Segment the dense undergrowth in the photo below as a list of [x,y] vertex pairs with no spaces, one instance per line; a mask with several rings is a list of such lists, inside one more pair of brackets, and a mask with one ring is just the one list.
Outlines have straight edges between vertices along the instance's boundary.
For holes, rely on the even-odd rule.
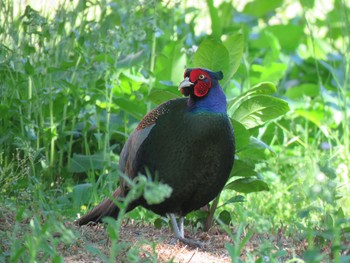
[[[58,250],[59,241],[67,246],[77,241],[75,234],[63,224],[64,220],[74,220],[77,215],[112,192],[118,181],[117,165],[120,151],[128,136],[145,113],[159,103],[180,96],[175,86],[182,80],[185,67],[202,66],[223,70],[226,76],[222,83],[228,98],[229,113],[235,127],[238,147],[238,157],[230,181],[238,180],[223,191],[214,216],[222,227],[233,239],[226,247],[233,261],[238,262],[245,245],[254,234],[268,233],[272,236],[281,230],[285,236],[293,237],[296,245],[301,240],[308,241],[304,252],[296,249],[293,258],[282,247],[276,249],[272,241],[264,240],[259,248],[245,253],[251,262],[329,262],[345,262],[349,261],[350,205],[349,187],[350,151],[349,116],[350,55],[350,8],[345,1],[339,0],[326,4],[321,1],[256,1],[243,5],[237,1],[207,1],[199,6],[175,1],[65,1],[55,10],[37,10],[30,5],[22,6],[17,2],[2,0],[0,5],[0,160],[1,214],[13,214],[11,228],[0,227],[0,261],[38,261],[50,259],[60,263],[63,259]],[[139,207],[125,216],[132,220],[141,220],[159,227],[167,226],[167,220]],[[186,223],[194,227],[193,231],[202,231],[209,212],[197,211],[188,215]],[[118,251],[118,230],[121,222],[110,223],[116,227],[107,229],[113,243],[110,256],[111,262]],[[51,237],[56,232],[61,233],[58,240]],[[23,222],[27,222],[28,228],[23,228]]]

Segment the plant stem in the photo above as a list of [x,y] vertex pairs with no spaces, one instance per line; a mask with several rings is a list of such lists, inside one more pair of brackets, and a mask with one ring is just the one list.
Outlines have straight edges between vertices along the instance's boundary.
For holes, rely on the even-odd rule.
[[220,198],[220,193],[214,200],[212,203],[210,207],[209,214],[205,222],[204,227],[204,231],[209,231],[210,227],[211,228],[215,212]]

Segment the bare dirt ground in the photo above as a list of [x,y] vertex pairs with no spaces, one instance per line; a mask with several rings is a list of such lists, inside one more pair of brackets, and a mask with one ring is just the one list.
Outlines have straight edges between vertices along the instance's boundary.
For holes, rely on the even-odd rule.
[[[225,247],[225,243],[230,242],[229,236],[218,231],[211,231],[211,233],[200,233],[190,237],[200,241],[204,244],[204,249],[194,248],[177,241],[175,239],[171,230],[167,228],[157,229],[152,226],[128,223],[122,226],[120,234],[120,242],[125,243],[131,242],[119,256],[118,262],[128,262],[127,256],[128,250],[135,246],[140,247],[139,257],[147,261],[156,258],[157,262],[167,262],[171,261],[178,262],[231,262],[231,259]],[[82,241],[85,245],[90,242],[98,245],[98,249],[109,255],[110,245],[105,229],[94,226],[84,226],[79,229],[81,235]],[[67,262],[103,262],[98,259],[87,261],[86,253],[79,253],[67,257]],[[155,251],[153,251],[152,244],[156,244]],[[98,243],[103,240],[103,244]]]
[[[184,234],[205,244],[202,249],[190,247],[175,240],[172,232],[167,226],[157,230],[153,225],[148,225],[140,222],[136,223],[125,221],[121,228],[118,243],[113,244],[103,225],[79,227],[72,222],[67,220],[64,225],[75,237],[73,241],[63,242],[63,232],[50,232],[49,244],[56,243],[55,250],[64,258],[64,262],[74,263],[87,262],[106,262],[110,257],[114,258],[113,262],[191,262],[196,263],[207,262],[233,262],[224,244],[232,244],[239,247],[239,244],[234,244],[228,234],[215,225],[209,232],[196,232],[191,228],[186,229]],[[239,257],[244,262],[253,262],[263,257],[261,262],[269,262],[268,258],[264,259],[262,249],[263,244],[268,244],[270,253],[273,254],[283,250],[284,255],[279,258],[284,262],[291,259],[300,259],[302,255],[308,248],[307,240],[296,236],[290,237],[285,236],[282,228],[275,233],[253,234],[241,249]],[[16,236],[17,240],[25,240],[24,236],[32,234],[29,227],[30,219],[26,219],[16,223],[15,212],[5,211],[0,208],[0,263],[2,255],[9,255],[11,244],[15,241],[11,239],[11,230],[17,229]],[[324,255],[330,255],[333,242],[328,242],[320,248]],[[249,226],[238,240],[243,241],[249,231]],[[342,255],[350,255],[350,249],[342,251]],[[37,257],[39,262],[43,261],[39,252]],[[345,241],[346,244],[350,245],[350,241]],[[111,255],[115,251],[115,256]],[[234,234],[235,230],[231,229]]]

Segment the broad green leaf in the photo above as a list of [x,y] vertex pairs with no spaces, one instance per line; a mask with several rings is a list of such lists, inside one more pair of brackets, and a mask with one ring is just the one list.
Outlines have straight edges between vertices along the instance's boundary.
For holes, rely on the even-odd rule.
[[81,206],[82,204],[86,204],[89,200],[91,196],[92,192],[92,184],[90,183],[86,183],[82,184],[74,185],[72,193],[73,201],[74,206],[77,207]]
[[238,96],[228,102],[228,109],[234,109],[239,106],[237,105],[240,103],[244,100],[250,96],[262,94],[268,95],[272,94],[276,92],[276,87],[273,83],[269,82],[263,82],[256,85],[250,89]]
[[123,97],[121,98],[115,98],[114,101],[116,105],[117,105],[128,113],[139,119],[141,119],[144,115],[146,111],[146,107],[144,103],[140,103],[139,101],[133,101],[129,99]]
[[231,121],[234,131],[235,136],[236,152],[238,152],[242,149],[249,144],[249,140],[250,134],[248,130],[239,122],[233,119],[231,119]]
[[229,189],[242,193],[247,193],[263,191],[267,191],[270,189],[269,188],[266,182],[262,181],[262,180],[251,177],[249,178],[244,178],[238,179],[226,185],[225,189]]
[[254,169],[254,165],[250,164],[247,163],[241,160],[235,160],[232,171],[231,170],[230,178],[233,177],[247,177],[245,178],[252,177],[257,177],[258,174],[257,173]]
[[172,99],[180,97],[179,92],[176,90],[178,89],[174,87],[173,89],[177,92],[168,91],[170,90],[156,89],[152,89],[148,97],[148,99],[156,104],[159,104]]
[[251,70],[256,74],[260,76],[258,78],[252,78],[251,82],[255,82],[255,79],[257,80],[256,82],[261,82],[270,81],[274,83],[278,83],[283,77],[288,67],[286,64],[282,63],[273,62],[271,63],[266,63],[263,65],[254,64],[251,66]]
[[224,224],[228,225],[231,221],[231,216],[229,212],[225,210],[224,210],[219,214],[219,218]]
[[266,122],[281,116],[288,112],[289,108],[288,103],[281,99],[275,97],[264,95],[257,95],[243,101],[234,112],[232,116],[233,118],[241,123],[248,129],[250,129],[265,124]]
[[324,121],[325,116],[324,115],[324,111],[320,110],[310,110],[298,109],[294,111],[296,114],[303,117],[317,125],[318,127],[322,127],[321,126]]
[[229,53],[229,68],[227,74],[228,75],[224,77],[223,87],[232,78],[234,74],[237,70],[241,62],[242,57],[243,55],[244,45],[244,41],[243,34],[239,33],[235,34],[233,34],[228,37],[223,43]]
[[182,50],[183,46],[181,41],[175,41],[167,44],[162,51],[160,55],[157,56],[155,74],[157,81],[165,80],[168,81],[170,80],[175,86],[182,81],[185,68],[186,64],[186,54]]
[[251,15],[259,18],[264,16],[271,12],[273,12],[275,9],[283,4],[283,0],[272,0],[268,1],[262,0],[254,0],[256,1],[249,2],[244,8],[243,13]]
[[302,38],[305,34],[304,33],[304,27],[301,25],[295,25],[289,24],[287,25],[276,25],[270,26],[269,25],[268,30],[273,33],[273,35],[277,37],[282,48],[283,48],[287,51],[291,52],[297,49]]
[[89,170],[102,169],[106,163],[106,158],[109,158],[103,153],[98,153],[91,155],[73,154],[73,156],[70,161],[71,161],[70,167],[68,168],[70,172],[75,173],[79,173],[89,171]]
[[244,202],[246,201],[244,196],[241,195],[237,195],[233,197],[228,200],[222,205],[220,206],[222,206],[233,203],[239,203]]
[[302,96],[307,96],[314,97],[318,95],[320,91],[319,85],[311,83],[306,83],[298,86],[293,87],[288,89],[285,95],[290,98],[293,99],[298,99],[304,97]]
[[205,39],[199,46],[194,56],[193,61],[195,67],[200,67],[209,69],[213,71],[217,71],[221,70],[224,74],[224,79],[227,74],[229,69],[229,53],[225,46],[219,41],[212,39]]

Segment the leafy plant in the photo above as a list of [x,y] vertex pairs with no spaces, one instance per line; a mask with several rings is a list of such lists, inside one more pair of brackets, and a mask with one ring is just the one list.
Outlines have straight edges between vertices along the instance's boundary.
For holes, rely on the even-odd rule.
[[[58,221],[45,216],[59,213],[71,218],[88,204],[99,201],[101,188],[110,194],[118,182],[117,164],[120,151],[127,137],[144,114],[159,103],[179,96],[176,87],[181,79],[185,67],[201,66],[224,71],[222,85],[228,98],[228,110],[236,135],[237,158],[228,183],[219,198],[212,203],[209,212],[198,211],[188,215],[189,225],[202,226],[206,218],[208,229],[216,216],[234,242],[242,246],[226,246],[233,260],[250,262],[279,261],[325,261],[346,262],[349,236],[349,197],[348,193],[350,157],[349,114],[349,7],[345,1],[338,0],[320,7],[320,1],[254,1],[246,3],[234,1],[207,1],[202,5],[192,5],[188,2],[165,2],[132,0],[125,2],[116,1],[62,2],[56,11],[39,11],[34,5],[22,6],[12,1],[3,1],[0,7],[0,161],[1,215],[6,215],[10,207],[18,211],[13,232],[1,229],[0,260],[46,259],[58,262],[62,260],[58,243],[50,234],[61,230]],[[138,209],[125,216],[132,219],[141,218],[160,227],[168,221],[142,209]],[[269,241],[248,251],[249,242],[256,238],[258,231],[270,237]],[[283,248],[283,242],[273,243],[281,235],[292,239],[287,250]],[[239,234],[249,225],[254,233],[249,240]],[[95,248],[90,248],[105,260],[112,258]],[[21,231],[23,225],[18,218],[28,219],[28,230]],[[138,249],[129,254],[129,261],[135,261]],[[278,252],[272,249],[277,244]],[[70,244],[75,240],[66,240]]]
[[[235,164],[231,177],[236,176],[241,178],[234,180],[230,180],[225,187],[226,190],[235,190],[236,192],[247,193],[265,190],[269,190],[268,186],[254,170],[255,164],[264,159],[264,152],[266,149],[271,150],[267,145],[256,138],[252,137],[250,130],[262,126],[268,122],[283,115],[289,111],[288,103],[283,100],[272,96],[276,91],[276,87],[271,83],[262,82],[229,101],[228,110],[232,119],[233,125],[237,135],[236,139],[237,143],[236,149],[239,162],[239,166],[237,170]],[[204,40],[199,46],[193,58],[193,67],[201,67],[208,68],[214,71],[218,70],[222,70],[225,76],[233,76],[238,67],[237,61],[241,61],[243,54],[243,36],[239,33],[229,36],[225,44],[213,39]],[[213,202],[206,220],[204,229],[209,230],[217,206],[219,197]],[[224,78],[223,83],[227,83],[228,79]],[[251,152],[259,153],[252,156]]]

